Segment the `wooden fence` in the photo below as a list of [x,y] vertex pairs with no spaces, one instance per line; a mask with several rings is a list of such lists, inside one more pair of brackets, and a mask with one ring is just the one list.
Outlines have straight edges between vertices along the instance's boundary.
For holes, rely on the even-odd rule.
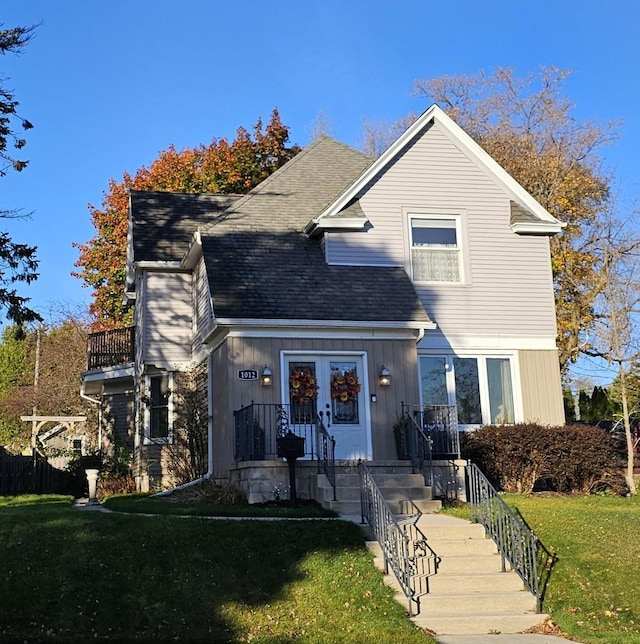
[[26,493],[34,493],[38,494],[62,492],[62,472],[51,465],[47,460],[36,453],[29,456],[8,454],[4,448],[0,446],[0,495],[10,495]]

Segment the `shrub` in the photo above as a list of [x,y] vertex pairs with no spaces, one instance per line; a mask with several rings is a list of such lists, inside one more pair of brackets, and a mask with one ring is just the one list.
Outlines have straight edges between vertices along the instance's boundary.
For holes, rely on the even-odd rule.
[[533,423],[485,427],[463,434],[462,446],[463,456],[478,465],[497,489],[508,492],[528,494],[533,491],[536,484],[543,484],[550,489],[563,493],[586,493],[607,486],[619,492],[619,476],[620,462],[610,435],[600,428],[583,425],[557,426],[545,426]]
[[227,481],[217,481],[213,479],[205,479],[197,484],[177,490],[172,491],[168,497],[172,501],[183,503],[201,502],[216,505],[246,505],[248,502],[245,492],[238,487]]

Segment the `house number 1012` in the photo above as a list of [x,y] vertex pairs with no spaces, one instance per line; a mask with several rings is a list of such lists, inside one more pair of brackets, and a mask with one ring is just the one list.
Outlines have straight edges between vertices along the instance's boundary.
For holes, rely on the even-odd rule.
[[244,370],[238,370],[238,380],[258,380],[258,370],[252,370],[246,369]]

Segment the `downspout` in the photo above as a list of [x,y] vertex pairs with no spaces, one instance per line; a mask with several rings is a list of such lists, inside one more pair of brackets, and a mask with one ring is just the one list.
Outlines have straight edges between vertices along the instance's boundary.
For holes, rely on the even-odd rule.
[[159,497],[168,495],[173,492],[189,488],[205,481],[211,478],[213,474],[213,416],[212,412],[213,408],[213,392],[212,355],[210,352],[207,359],[208,375],[207,373],[208,383],[208,397],[207,401],[208,407],[208,444],[207,448],[208,468],[206,473],[202,476],[198,478],[180,485],[155,493],[150,497]]
[[80,392],[80,397],[90,402],[98,405],[98,448],[100,452],[102,449],[102,401],[99,399],[93,398],[84,393],[82,386]]

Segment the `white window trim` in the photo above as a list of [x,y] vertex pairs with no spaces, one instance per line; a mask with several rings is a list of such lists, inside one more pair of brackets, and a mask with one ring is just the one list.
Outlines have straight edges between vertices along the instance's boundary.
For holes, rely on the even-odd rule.
[[[462,285],[467,283],[466,272],[466,262],[465,258],[467,245],[462,222],[465,215],[464,211],[447,212],[446,210],[439,209],[433,212],[421,210],[419,211],[412,210],[406,212],[407,230],[407,253],[408,251],[407,271],[414,283],[445,286],[452,286]],[[456,228],[456,237],[458,257],[459,281],[419,280],[415,279],[413,273],[413,249],[412,220],[454,220]]]
[[[421,382],[420,359],[424,357],[445,358],[446,381],[449,405],[456,405],[455,386],[455,379],[452,367],[452,361],[454,357],[461,358],[471,358],[476,359],[478,366],[479,389],[482,419],[482,425],[487,425],[491,424],[487,367],[486,360],[492,358],[509,360],[511,377],[514,412],[514,424],[523,422],[524,415],[522,404],[520,372],[517,353],[488,351],[480,353],[467,352],[421,351],[418,356],[418,382]],[[473,429],[482,426],[477,424],[459,425],[462,430]],[[422,388],[420,385],[420,400],[423,404],[422,395]]]
[[[170,371],[165,374],[168,376],[168,387],[170,392],[168,399],[168,434],[166,438],[153,438],[150,436],[151,418],[150,405],[144,404],[144,436],[143,445],[164,445],[173,443],[174,400],[174,372]],[[166,375],[163,373],[153,373],[145,375],[145,380],[144,399],[150,398],[150,382],[152,377]]]

